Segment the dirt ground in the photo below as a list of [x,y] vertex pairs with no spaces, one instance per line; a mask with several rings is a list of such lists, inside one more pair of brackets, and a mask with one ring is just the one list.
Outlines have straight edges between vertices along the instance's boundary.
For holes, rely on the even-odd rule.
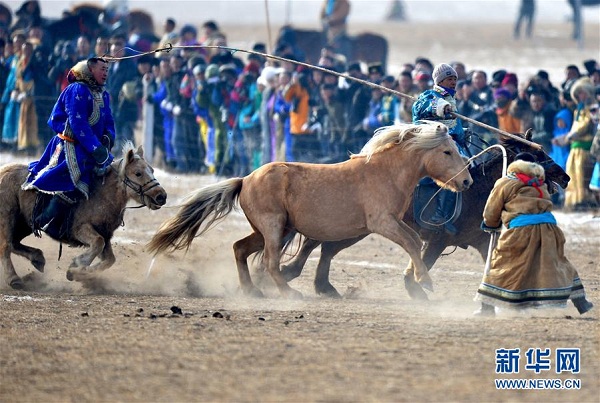
[[[58,262],[58,242],[28,238],[26,243],[43,248],[47,261],[45,274],[36,273],[24,259],[13,257],[19,275],[27,277],[27,291],[11,291],[0,278],[0,402],[62,402],[107,401],[136,402],[247,401],[466,402],[508,401],[597,402],[600,395],[600,217],[592,212],[555,214],[567,238],[566,253],[580,274],[595,309],[581,317],[570,303],[566,310],[545,310],[516,314],[502,311],[496,318],[473,318],[472,313],[478,306],[472,299],[482,276],[483,262],[473,250],[457,250],[440,259],[431,272],[435,289],[428,302],[411,301],[403,287],[401,273],[409,259],[399,247],[376,235],[341,253],[332,264],[331,281],[345,298],[335,301],[316,296],[312,286],[318,253],[312,256],[304,273],[290,284],[305,295],[303,300],[282,300],[268,279],[259,282],[268,298],[252,299],[240,295],[232,250],[233,242],[248,234],[248,225],[240,212],[234,212],[219,226],[195,241],[189,252],[158,257],[154,262],[143,248],[161,222],[175,213],[177,205],[188,192],[218,180],[208,176],[174,176],[157,169],[157,177],[170,194],[166,208],[151,213],[148,209],[128,210],[124,226],[116,232],[113,242],[118,263],[87,286],[65,280],[66,268],[79,249],[65,248]],[[522,71],[578,63],[597,54],[599,29],[588,40],[584,52],[551,34],[557,27],[540,27],[541,37],[529,43],[521,43],[509,54],[509,27],[484,27],[457,33],[456,41],[467,41],[463,49],[428,44],[420,27],[398,26],[392,50],[392,60],[411,60],[418,55],[436,55],[435,60],[461,59],[474,68],[482,59],[488,68],[505,66],[510,59]],[[580,379],[580,390],[497,390],[494,379]],[[581,372],[556,374],[554,354],[557,348],[580,348]],[[496,349],[521,349],[519,374],[496,374]],[[551,349],[551,370],[538,374],[525,368],[525,352],[530,348]],[[229,29],[230,41],[242,42],[251,31]],[[404,37],[412,30],[417,37],[409,48]],[[12,157],[1,153],[1,163],[9,162]],[[524,50],[534,55],[525,61]],[[545,55],[541,61],[534,58],[540,52]]]

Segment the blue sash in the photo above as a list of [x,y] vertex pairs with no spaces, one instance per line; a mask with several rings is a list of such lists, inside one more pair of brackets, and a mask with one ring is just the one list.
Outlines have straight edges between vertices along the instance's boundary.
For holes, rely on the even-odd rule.
[[523,214],[518,216],[513,219],[508,223],[507,228],[513,228],[526,226],[546,223],[550,224],[557,225],[556,219],[551,212],[544,212],[546,213],[532,214]]

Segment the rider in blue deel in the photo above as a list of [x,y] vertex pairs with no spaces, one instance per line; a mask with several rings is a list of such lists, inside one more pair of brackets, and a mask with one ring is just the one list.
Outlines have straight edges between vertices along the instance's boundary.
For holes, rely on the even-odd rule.
[[90,189],[94,176],[103,176],[113,159],[110,150],[115,140],[115,127],[109,104],[109,95],[104,89],[108,74],[108,62],[101,58],[92,58],[76,64],[70,71],[68,75],[69,84],[60,95],[54,107],[48,123],[56,134],[50,141],[39,161],[32,162],[29,166],[29,176],[22,186],[23,190],[36,190],[42,193],[53,195],[48,205],[40,212],[34,213],[32,225],[34,230],[41,230],[55,238],[61,238],[68,230],[68,225],[63,225],[70,211],[80,199],[89,197]]

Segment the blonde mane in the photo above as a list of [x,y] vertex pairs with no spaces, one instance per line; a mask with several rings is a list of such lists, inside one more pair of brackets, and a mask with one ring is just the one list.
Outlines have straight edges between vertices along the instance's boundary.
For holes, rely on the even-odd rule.
[[372,138],[365,144],[360,153],[351,155],[352,158],[361,157],[366,157],[367,161],[375,154],[384,150],[393,145],[401,145],[405,150],[422,149],[431,149],[438,146],[449,138],[447,127],[443,123],[428,121],[420,121],[420,124],[401,124],[382,127],[376,130]]
[[135,146],[132,141],[128,140],[123,143],[121,152],[123,156],[127,155],[127,154],[130,150],[136,152],[136,150]]

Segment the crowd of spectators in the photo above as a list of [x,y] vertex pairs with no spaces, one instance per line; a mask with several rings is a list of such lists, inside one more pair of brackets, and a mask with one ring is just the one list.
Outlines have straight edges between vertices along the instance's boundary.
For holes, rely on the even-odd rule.
[[[239,56],[223,49],[186,48],[170,52],[111,62],[107,86],[117,130],[116,155],[123,141],[133,140],[137,129],[153,135],[155,164],[173,172],[209,173],[226,176],[242,176],[271,161],[337,162],[360,150],[378,127],[412,120],[412,100],[335,75],[285,62],[275,62],[255,54]],[[46,123],[58,94],[67,85],[66,74],[75,63],[95,55],[125,56],[136,50],[136,36],[117,33],[89,37],[84,35],[54,43],[45,32],[37,1],[27,1],[16,13],[16,21],[12,24],[0,14],[0,118],[3,128],[0,138],[3,149],[37,156],[53,134]],[[547,72],[542,70],[526,80],[507,70],[488,72],[469,68],[459,61],[450,63],[459,76],[456,94],[458,113],[508,132],[519,133],[531,132],[533,141],[539,143],[565,169],[572,144],[572,125],[578,120],[577,104],[584,104],[590,114],[596,117],[600,85],[600,67],[595,60],[586,60],[580,68],[574,64],[566,66],[559,88],[553,85]],[[432,86],[432,61],[423,57],[402,65],[399,75],[388,75],[382,65],[346,60],[329,48],[323,48],[318,66],[372,82],[414,97]],[[178,26],[170,17],[163,23],[164,34],[154,46],[175,45],[227,45],[226,36],[215,21],[206,21],[199,30],[191,25]],[[274,52],[278,55],[295,61],[302,56],[291,44],[281,43]],[[463,125],[491,145],[498,137],[471,123]],[[587,145],[587,158],[578,158],[588,181],[593,164]],[[253,50],[266,54],[265,44],[255,43]],[[152,119],[143,116],[142,110],[151,111]],[[587,101],[579,96],[582,92],[591,94]]]

